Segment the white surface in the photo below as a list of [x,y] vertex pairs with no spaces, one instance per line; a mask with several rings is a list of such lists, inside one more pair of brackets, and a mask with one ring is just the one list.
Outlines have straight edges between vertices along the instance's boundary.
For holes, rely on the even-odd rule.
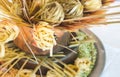
[[[103,44],[105,48],[106,52],[106,60],[105,67],[101,76],[102,77],[120,77],[120,23],[118,24],[113,24],[105,26],[99,27],[90,28],[91,31],[93,32],[99,37]],[[118,10],[118,8],[110,9],[111,10],[107,13],[112,12],[119,11],[120,13],[120,6]],[[118,18],[120,18],[120,15],[115,16]],[[120,3],[117,2],[117,4],[120,4]],[[113,16],[110,17],[113,18]]]
[[119,62],[120,58],[120,24],[116,24],[118,25],[105,26],[107,27],[103,26],[105,27],[99,27],[91,28],[90,30],[96,34],[102,42],[105,48],[106,57],[106,61],[104,70],[101,76],[102,77],[119,77],[120,71],[120,60]]

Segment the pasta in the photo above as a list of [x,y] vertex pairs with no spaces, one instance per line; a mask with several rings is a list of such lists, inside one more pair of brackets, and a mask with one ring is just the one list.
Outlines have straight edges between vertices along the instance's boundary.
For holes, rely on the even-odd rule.
[[[15,69],[11,69],[9,72],[4,75],[4,77],[17,77],[15,76],[18,70]],[[5,71],[0,70],[0,77],[1,75],[1,74]]]
[[21,77],[36,77],[36,74],[32,73],[33,71],[32,70],[24,69],[20,71],[19,72],[18,76]]
[[42,49],[43,51],[48,50],[50,50],[50,54],[51,52],[50,56],[52,56],[53,46],[56,45],[56,41],[54,36],[54,32],[49,24],[45,22],[40,22],[36,27],[35,25],[33,36],[37,47]]
[[82,0],[82,3],[86,11],[91,12],[91,11],[95,11],[101,8],[102,6],[102,1],[100,0]]
[[62,5],[65,15],[65,19],[78,18],[83,16],[83,6],[79,0],[75,1],[76,0],[54,0],[57,1]]
[[58,75],[52,71],[48,71],[46,77],[58,77]]
[[41,12],[40,19],[48,22],[53,23],[55,24],[64,20],[64,12],[62,6],[57,2],[53,2],[49,3],[43,6],[43,9],[42,7]]
[[[31,77],[39,77],[41,76],[36,74],[40,67],[42,66],[49,69],[46,73],[48,73],[44,75],[43,73],[43,77],[45,76],[46,77],[87,77],[90,73],[95,63],[96,59],[96,55],[93,54],[96,54],[96,50],[92,49],[95,47],[93,47],[94,45],[94,41],[92,46],[92,44],[89,45],[89,46],[85,44],[86,41],[90,43],[92,42],[87,40],[90,40],[90,37],[89,37],[85,34],[81,32],[79,34],[78,31],[76,35],[75,39],[76,38],[78,42],[77,42],[74,40],[71,41],[72,43],[71,45],[74,45],[76,43],[81,44],[79,46],[82,44],[83,46],[79,48],[78,47],[78,45],[73,47],[77,47],[79,52],[77,58],[74,60],[75,62],[71,64],[72,63],[68,64],[64,63],[60,60],[57,58],[52,58],[44,56],[36,56],[36,57],[38,60],[38,65],[35,66],[35,68],[31,69],[26,67],[27,62],[29,63],[28,61],[35,63],[36,62],[34,58],[33,57],[33,56],[28,55],[17,47],[16,46],[13,42],[8,42],[10,43],[5,44],[6,49],[6,53],[4,58],[0,58],[1,67],[0,68],[0,77]],[[46,25],[48,29],[52,27],[47,25],[49,24],[44,22],[40,22],[42,23],[39,23],[39,25],[44,26],[40,28],[40,30],[36,30],[41,33],[41,29],[42,29],[43,30],[42,28]],[[14,66],[14,64],[18,64],[16,63],[22,59],[24,59],[22,63],[23,63],[21,67],[21,64],[19,69],[18,67],[17,70]],[[62,65],[64,67],[62,67],[53,61],[56,61]],[[92,51],[92,53],[84,53],[87,51],[87,47],[89,50],[88,52]],[[2,67],[2,70],[5,66],[6,67],[8,68],[5,68],[5,71],[1,70]],[[7,65],[10,65],[10,66],[7,67]],[[41,69],[41,71],[45,71],[43,70]],[[11,68],[10,70],[7,69]],[[43,23],[45,24],[43,25],[42,25]],[[35,29],[39,29],[39,28],[37,28]],[[40,41],[37,42],[40,43]],[[72,42],[76,42],[74,43]],[[81,50],[82,48],[82,52]],[[89,55],[91,56],[88,56]],[[7,61],[7,64],[6,63]],[[7,73],[6,71],[7,70]]]
[[[91,13],[85,13],[86,12],[93,12],[98,10],[102,7],[102,3],[112,1],[114,0],[0,0],[0,9],[2,13],[0,13],[0,17],[6,18],[12,20],[10,21],[1,21],[0,24],[0,77],[37,77],[37,73],[39,70],[41,77],[44,70],[41,68],[44,67],[50,70],[44,72],[48,74],[44,76],[47,77],[87,77],[91,72],[91,71],[95,65],[96,57],[97,57],[96,53],[96,49],[93,39],[91,42],[91,38],[89,38],[87,34],[76,33],[73,32],[73,36],[71,32],[71,37],[68,45],[63,46],[58,43],[60,47],[66,48],[55,54],[56,55],[60,56],[60,58],[57,58],[54,56],[51,58],[46,55],[45,56],[37,55],[33,50],[38,49],[42,50],[41,49],[45,52],[50,51],[50,56],[54,55],[53,54],[53,47],[57,44],[56,40],[55,35],[54,37],[55,31],[54,26],[59,26],[63,24],[63,25],[60,29],[65,29],[65,26],[67,30],[68,30],[66,25],[73,24],[73,25],[75,29],[74,23],[77,24],[77,22],[81,22],[77,25],[81,26],[84,21],[87,17],[87,15],[85,14],[90,14],[91,16]],[[18,24],[17,25],[22,26],[26,26],[26,25],[30,27],[30,31],[34,31],[29,35],[33,37],[29,38],[27,35],[27,31],[25,34],[24,28],[21,28],[21,32],[23,32],[23,37],[19,39],[23,39],[23,41],[19,41],[24,44],[19,44],[23,47],[17,46],[19,47],[18,49],[15,45],[7,46],[3,47],[6,43],[8,44],[12,43],[8,41],[16,42],[12,41],[18,36],[19,32],[19,28],[13,23],[11,21],[13,21]],[[67,58],[66,55],[66,51],[67,49],[71,51],[74,51],[79,54],[76,56],[77,58],[76,60],[74,59],[72,64],[67,64],[67,63],[63,61],[64,62],[60,61],[65,58]],[[30,50],[27,51],[33,51],[33,55],[26,53],[24,52],[26,51],[21,51],[21,49],[24,50],[25,46]],[[29,69],[28,69],[26,65],[30,63],[29,62],[33,65],[33,68]],[[83,13],[86,17],[82,19]],[[20,63],[23,63],[21,67],[21,65],[19,66]],[[58,54],[62,54],[64,56],[62,56]],[[52,26],[48,24],[52,24],[53,26]],[[37,50],[38,52],[40,54],[39,50]],[[38,64],[34,66],[33,64]],[[24,34],[26,35],[24,38]],[[31,44],[33,45],[35,46],[31,46]],[[18,64],[18,68],[16,67]],[[62,65],[63,67],[59,66]],[[86,26],[88,26],[87,23]],[[64,41],[61,42],[64,43]],[[88,21],[89,23],[89,18]],[[44,22],[41,21],[46,21]],[[32,65],[28,66],[29,67]]]
[[0,53],[0,57],[4,57],[5,53],[5,51],[4,44],[15,39],[18,35],[19,34],[19,30],[17,26],[9,21],[5,20],[4,20],[0,22],[0,37],[1,35],[0,40],[0,47],[1,45],[0,49],[1,49]]

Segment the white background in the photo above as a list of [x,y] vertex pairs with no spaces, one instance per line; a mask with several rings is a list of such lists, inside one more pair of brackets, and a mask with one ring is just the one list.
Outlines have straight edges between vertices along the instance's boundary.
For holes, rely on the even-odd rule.
[[[120,23],[116,24],[102,25],[101,27],[97,27],[91,28],[89,29],[96,34],[100,39],[102,42],[104,46],[106,51],[105,50],[106,54],[106,60],[105,67],[103,71],[103,72],[100,77],[120,77]],[[108,12],[108,13],[115,12],[119,11],[120,13],[120,7],[118,8],[110,9]],[[109,18],[115,18],[113,17],[117,18],[115,17],[119,18],[116,20],[120,20],[120,15],[116,15],[118,16],[112,16]],[[115,4],[119,4],[120,6],[120,2],[116,2]],[[114,5],[113,3],[111,6]]]

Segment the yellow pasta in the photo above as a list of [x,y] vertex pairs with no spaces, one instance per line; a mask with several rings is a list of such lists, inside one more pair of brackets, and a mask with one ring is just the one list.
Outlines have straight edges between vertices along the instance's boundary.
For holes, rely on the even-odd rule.
[[82,0],[82,3],[86,11],[91,12],[91,11],[95,11],[101,8],[102,6],[102,1],[100,0]]
[[48,23],[44,22],[40,22],[39,25],[35,26],[33,36],[37,47],[42,49],[43,51],[48,50],[50,50],[50,54],[51,52],[50,56],[52,56],[53,46],[56,45],[56,39],[55,41],[54,30],[53,32],[52,28]]
[[5,52],[4,44],[15,39],[18,35],[19,34],[19,30],[17,26],[9,21],[8,20],[4,20],[0,22],[0,46],[1,52],[0,50],[0,55],[1,59],[3,56],[4,58]]

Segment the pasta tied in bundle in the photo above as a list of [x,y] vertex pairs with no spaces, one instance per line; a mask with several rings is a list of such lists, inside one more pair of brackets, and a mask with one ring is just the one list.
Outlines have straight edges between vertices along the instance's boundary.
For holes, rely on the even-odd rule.
[[83,16],[83,6],[79,0],[75,1],[76,0],[55,0],[57,1],[62,5],[65,15],[65,19],[78,18]]
[[[63,21],[64,19],[64,12],[62,6],[57,2],[53,2],[49,3],[42,7],[44,8],[41,9],[40,18],[40,19],[46,21],[47,22],[54,23],[55,24]],[[38,20],[39,20],[39,19],[38,18]]]
[[33,37],[35,42],[35,44],[39,49],[40,47],[43,51],[48,50],[50,50],[50,56],[52,56],[53,52],[53,46],[56,45],[56,39],[55,41],[54,31],[52,29],[52,25],[51,27],[48,23],[44,22],[40,22],[37,26],[34,27]]
[[69,5],[63,8],[67,8],[65,10],[65,18],[71,19],[72,18],[78,18],[83,16],[83,5],[79,2],[74,3],[72,4],[73,3],[69,4],[67,4]]
[[85,11],[89,12],[99,10],[102,6],[102,1],[100,0],[82,0],[82,4],[84,5]]
[[4,44],[15,39],[18,35],[19,34],[19,30],[17,26],[9,21],[7,20],[2,20],[4,21],[0,21],[0,47],[1,51],[0,52],[0,58],[4,57],[5,55],[5,49]]

